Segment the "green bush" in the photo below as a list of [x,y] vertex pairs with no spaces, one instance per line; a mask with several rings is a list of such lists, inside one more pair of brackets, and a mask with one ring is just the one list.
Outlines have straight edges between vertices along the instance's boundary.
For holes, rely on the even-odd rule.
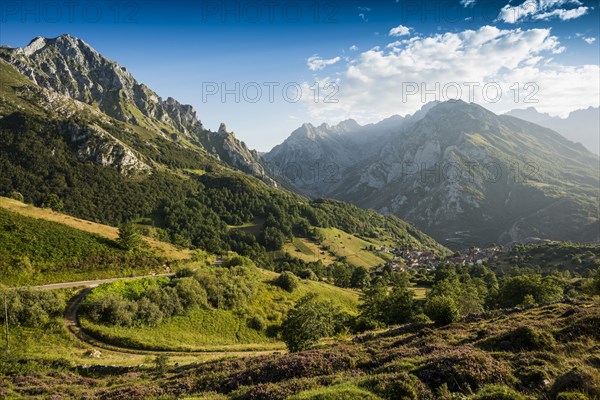
[[471,398],[474,400],[524,400],[527,398],[513,389],[509,387],[501,385],[489,385],[482,388],[476,395]]
[[257,331],[262,331],[266,330],[267,326],[267,324],[263,317],[259,315],[254,315],[248,322],[248,326],[252,329],[256,330]]
[[289,271],[283,271],[279,276],[276,281],[277,286],[278,286],[285,290],[289,292],[293,292],[299,285],[299,281],[297,277],[293,273]]
[[459,311],[457,305],[451,297],[445,296],[434,296],[427,300],[424,310],[426,315],[437,324],[442,325],[447,325],[459,319]]
[[206,291],[197,280],[191,277],[183,278],[176,279],[174,287],[178,297],[184,309],[191,309],[197,307],[207,307],[208,303]]
[[55,194],[49,194],[43,204],[44,207],[52,209],[54,211],[59,212],[63,210],[64,206],[62,199],[61,199]]
[[24,202],[24,197],[21,193],[16,191],[12,191],[9,196],[12,199],[16,200],[20,202]]
[[554,346],[555,342],[553,335],[539,328],[531,326],[523,326],[516,329],[495,337],[488,339],[480,344],[484,348],[494,350],[515,351],[513,352],[524,351],[538,351],[549,350]]
[[343,384],[327,387],[323,387],[306,391],[290,397],[288,397],[288,400],[380,400],[382,399],[374,394],[356,387],[350,384]]
[[[9,320],[11,324],[21,325],[31,327],[36,327],[44,324],[51,319],[62,315],[66,306],[66,299],[63,293],[52,291],[45,291],[26,288],[21,289],[0,291],[0,296],[6,295],[7,308]],[[0,321],[4,321],[4,310],[0,314]]]
[[396,374],[380,374],[371,378],[364,380],[360,386],[389,400],[419,400],[425,398],[429,398],[431,394],[430,390],[415,376],[404,371]]
[[318,300],[316,295],[311,293],[301,298],[293,309],[289,311],[287,316],[282,325],[282,337],[288,348],[292,352],[296,352],[307,349],[314,344],[320,339],[334,334],[337,323],[336,318],[339,312],[331,303]]

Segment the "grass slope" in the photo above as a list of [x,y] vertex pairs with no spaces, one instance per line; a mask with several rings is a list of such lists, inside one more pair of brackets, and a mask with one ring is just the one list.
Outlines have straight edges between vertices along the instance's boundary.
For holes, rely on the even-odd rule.
[[[19,214],[29,217],[59,223],[75,229],[83,231],[109,239],[113,241],[117,239],[118,235],[118,228],[93,222],[78,218],[65,214],[56,212],[48,208],[40,208],[8,198],[0,196],[0,207]],[[159,241],[153,238],[147,237],[143,237],[144,241],[155,254],[171,259],[180,260],[190,258],[191,255],[189,251],[180,249],[169,243]]]
[[17,354],[2,357],[0,380],[0,395],[9,398],[89,398],[134,399],[151,398],[244,399],[295,400],[337,399],[500,399],[596,399],[600,394],[600,335],[600,301],[596,299],[565,303],[558,303],[527,309],[495,311],[443,327],[428,325],[405,325],[379,333],[357,337],[352,343],[342,342],[318,349],[299,353],[266,355],[249,359],[227,359],[175,366],[176,358],[170,359],[165,374],[160,374],[147,364],[123,369],[109,366],[114,360],[109,354],[106,360],[90,360],[90,363],[105,362],[103,372],[90,373],[88,369],[76,366],[81,360],[62,353],[66,348],[61,342],[43,340],[36,344],[39,353],[27,360]]
[[350,314],[356,314],[358,305],[358,291],[340,288],[324,283],[302,280],[298,288],[291,293],[281,289],[272,283],[278,274],[263,270],[258,270],[258,282],[257,293],[249,299],[243,314],[231,310],[215,309],[196,309],[187,315],[173,317],[155,327],[136,327],[108,326],[96,323],[82,317],[81,322],[85,330],[93,336],[111,344],[132,348],[185,351],[239,351],[285,349],[285,345],[266,333],[257,331],[248,326],[248,319],[254,316],[261,316],[269,326],[278,326],[289,309],[293,307],[297,300],[308,293],[315,293],[324,299],[328,299]]
[[145,237],[145,247],[137,252],[129,253],[121,249],[115,241],[118,229],[75,218],[46,209],[37,208],[0,196],[0,283],[17,286],[141,275],[162,271],[165,262],[169,260],[181,260],[187,257],[187,252],[178,250],[170,245]]

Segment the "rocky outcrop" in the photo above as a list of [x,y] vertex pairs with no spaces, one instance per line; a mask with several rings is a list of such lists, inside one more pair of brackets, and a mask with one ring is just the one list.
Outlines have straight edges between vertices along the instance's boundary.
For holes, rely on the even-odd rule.
[[123,175],[143,174],[151,172],[151,167],[143,161],[134,151],[117,139],[97,126],[82,126],[72,123],[66,123],[63,129],[67,141],[73,146],[80,161],[90,161],[105,167],[112,167],[119,171]]
[[238,140],[233,132],[229,132],[225,124],[221,123],[217,132],[207,131],[200,137],[200,141],[206,150],[211,153],[227,164],[259,178],[273,186],[277,186],[277,184],[269,175],[266,170],[258,153],[254,150],[250,150],[243,141]]

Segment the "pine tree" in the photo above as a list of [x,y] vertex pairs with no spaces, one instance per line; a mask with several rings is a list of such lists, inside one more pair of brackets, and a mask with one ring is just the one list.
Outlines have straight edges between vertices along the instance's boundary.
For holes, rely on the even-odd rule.
[[142,239],[140,234],[138,230],[133,223],[129,221],[123,224],[119,227],[118,242],[122,248],[128,251],[133,251],[139,248],[141,244]]

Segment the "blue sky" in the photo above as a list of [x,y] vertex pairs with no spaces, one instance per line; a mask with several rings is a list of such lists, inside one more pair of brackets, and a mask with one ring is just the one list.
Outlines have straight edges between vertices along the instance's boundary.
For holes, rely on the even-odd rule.
[[[412,113],[427,101],[444,98],[441,88],[458,84],[465,93],[464,82],[497,83],[504,89],[501,101],[489,102],[476,88],[473,100],[497,112],[530,106],[555,114],[564,115],[573,109],[598,105],[599,23],[599,1],[537,0],[387,1],[213,1],[73,2],[1,2],[0,43],[22,48],[35,36],[53,37],[66,33],[79,37],[109,58],[128,68],[139,81],[145,83],[164,98],[170,96],[194,106],[206,127],[215,130],[222,121],[251,147],[264,151],[279,143],[303,122],[332,123],[351,117],[362,123],[373,122],[394,114]],[[403,98],[406,82],[434,92],[424,98],[419,93]],[[207,95],[206,90],[224,86],[233,91],[239,85],[240,101],[231,93],[222,100],[221,93]],[[289,101],[296,93],[296,85],[302,85],[302,96],[298,102]],[[308,86],[319,81],[319,101],[315,103],[315,91]],[[269,98],[269,83],[276,85],[272,103]],[[256,86],[261,87],[262,97],[255,103]],[[337,103],[323,103],[323,96],[329,95]],[[530,104],[522,100],[528,95],[539,102]],[[287,99],[280,90],[288,84]],[[537,87],[523,87],[532,81]]]

